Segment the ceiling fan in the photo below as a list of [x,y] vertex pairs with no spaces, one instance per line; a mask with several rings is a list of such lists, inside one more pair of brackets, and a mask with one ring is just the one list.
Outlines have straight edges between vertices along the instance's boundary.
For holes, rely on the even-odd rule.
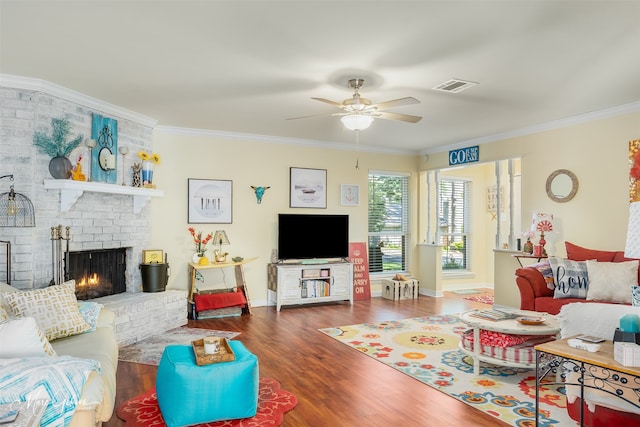
[[[339,108],[342,112],[330,114],[328,116],[339,116],[344,126],[351,130],[360,130],[368,128],[375,118],[403,121],[413,123],[420,121],[422,117],[385,111],[391,108],[421,103],[420,101],[412,97],[406,97],[374,104],[370,99],[360,97],[359,90],[364,84],[364,80],[359,78],[355,78],[348,81],[349,86],[355,90],[352,98],[346,99],[340,103],[323,98],[311,98]],[[319,115],[305,116],[286,119],[288,120],[324,116],[327,114]]]

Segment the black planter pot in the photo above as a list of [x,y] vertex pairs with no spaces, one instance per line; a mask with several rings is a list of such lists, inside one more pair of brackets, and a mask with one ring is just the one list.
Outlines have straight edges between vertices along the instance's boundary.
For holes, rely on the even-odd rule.
[[49,165],[49,169],[50,173],[54,178],[59,179],[68,179],[71,175],[72,165],[69,159],[63,156],[56,156],[51,159]]

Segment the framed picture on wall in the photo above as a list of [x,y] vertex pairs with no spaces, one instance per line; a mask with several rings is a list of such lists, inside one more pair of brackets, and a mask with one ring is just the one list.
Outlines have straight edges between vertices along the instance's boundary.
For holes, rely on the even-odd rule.
[[346,206],[359,206],[359,185],[347,184],[341,184],[341,205]]
[[232,180],[193,179],[188,179],[188,223],[232,223]]
[[300,168],[290,167],[290,207],[315,208],[326,208],[326,202],[327,198],[326,191],[327,173],[326,169],[316,169]]

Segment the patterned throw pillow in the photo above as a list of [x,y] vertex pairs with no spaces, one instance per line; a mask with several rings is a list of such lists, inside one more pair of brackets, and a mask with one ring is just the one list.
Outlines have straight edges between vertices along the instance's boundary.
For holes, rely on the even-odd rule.
[[563,259],[551,257],[549,259],[553,273],[555,285],[554,298],[582,298],[586,300],[589,283],[589,277],[586,262],[582,261],[572,261],[567,259]]
[[16,317],[34,317],[37,323],[49,341],[60,338],[78,334],[86,331],[91,328],[85,321],[80,313],[75,294],[75,282],[73,281],[41,289],[3,294],[4,298],[9,304]]
[[86,332],[92,332],[96,330],[98,317],[103,306],[104,305],[94,302],[78,301],[79,310],[83,317],[85,321],[91,328]]
[[532,264],[528,266],[536,269],[542,274],[547,285],[548,289],[555,289],[555,283],[551,266],[549,260],[545,260],[540,262]]
[[24,317],[0,322],[0,343],[0,358],[33,357],[48,355],[53,356],[57,355],[49,342],[45,337],[33,317]]
[[640,286],[636,285],[635,285],[631,287],[632,293],[632,306],[636,307],[640,307]]
[[587,300],[592,300],[630,304],[632,303],[631,294],[629,291],[631,287],[638,284],[638,260],[612,263],[608,262],[600,262],[591,260],[586,262],[589,278],[589,287],[587,295]]

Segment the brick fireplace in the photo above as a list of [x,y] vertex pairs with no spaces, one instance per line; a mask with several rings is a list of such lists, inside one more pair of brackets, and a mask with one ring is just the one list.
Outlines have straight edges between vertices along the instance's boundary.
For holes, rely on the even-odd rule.
[[[25,195],[33,202],[36,215],[36,226],[28,228],[0,228],[0,240],[10,240],[12,253],[11,284],[20,289],[40,288],[48,285],[52,278],[52,256],[51,227],[70,227],[69,252],[127,248],[125,276],[126,292],[142,292],[141,281],[138,265],[142,258],[142,251],[150,248],[151,227],[148,203],[139,209],[134,205],[136,196],[119,192],[101,192],[86,190],[70,205],[64,198],[65,190],[45,188],[45,180],[53,180],[48,169],[49,157],[36,149],[33,143],[33,136],[36,131],[51,133],[51,118],[69,118],[73,137],[80,133],[86,138],[91,136],[92,113],[96,113],[116,119],[118,123],[118,147],[127,146],[131,154],[143,150],[151,151],[154,120],[100,101],[45,82],[23,78],[6,79],[0,87],[0,95],[3,100],[1,115],[0,171],[4,174],[13,174],[15,190]],[[123,178],[127,186],[131,185],[131,166],[137,159],[136,155],[119,156],[116,161],[118,185],[112,184],[120,191]],[[79,147],[69,157],[74,164],[81,153],[86,161],[89,157],[89,148]],[[0,277],[5,277],[6,265],[0,265]]]
[[[60,225],[64,228],[69,227],[70,237],[67,250],[72,253],[97,253],[108,250],[124,248],[123,267],[124,292],[94,299],[116,314],[115,324],[117,341],[121,344],[127,344],[187,323],[187,295],[185,291],[171,290],[155,293],[143,293],[139,265],[142,260],[142,251],[150,248],[150,204],[141,201],[148,197],[139,191],[131,191],[131,165],[138,159],[134,154],[141,150],[152,151],[152,137],[155,120],[47,82],[15,76],[3,76],[0,95],[3,101],[0,105],[0,173],[14,175],[15,191],[26,195],[33,203],[36,215],[36,226],[25,228],[0,227],[0,241],[11,241],[11,285],[20,289],[42,288],[48,286],[54,276],[52,229]],[[97,183],[82,183],[82,189],[62,188],[58,185],[50,186],[52,178],[48,169],[49,157],[35,149],[32,138],[36,131],[51,133],[51,119],[66,117],[71,124],[72,138],[81,133],[86,139],[91,136],[92,117],[94,113],[117,120],[119,147],[126,146],[132,154],[127,156],[116,155],[117,184],[109,184],[106,190]],[[87,160],[91,152],[84,146],[76,149],[69,157],[72,163],[77,162],[80,154]],[[8,268],[0,262],[0,277],[4,279]],[[83,165],[83,171],[89,172],[88,162]],[[70,180],[53,180],[68,183],[78,183]],[[8,191],[0,185],[0,192]]]

